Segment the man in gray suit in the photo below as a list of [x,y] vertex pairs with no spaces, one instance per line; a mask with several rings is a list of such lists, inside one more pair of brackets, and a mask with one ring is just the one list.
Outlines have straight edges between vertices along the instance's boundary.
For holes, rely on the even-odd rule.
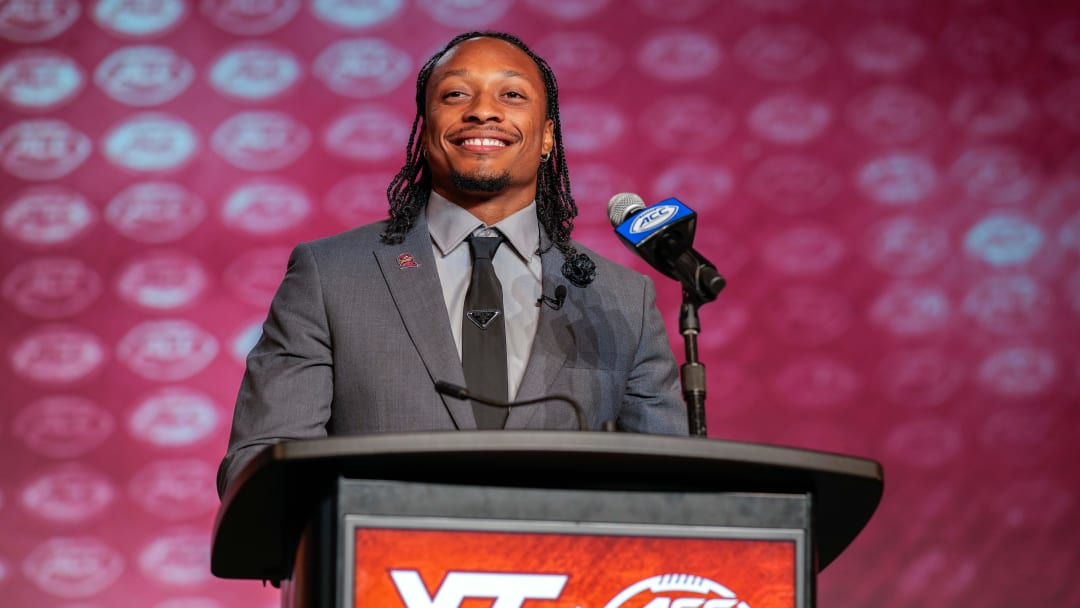
[[286,440],[361,433],[484,429],[578,429],[575,411],[559,401],[514,408],[493,424],[476,404],[437,393],[433,385],[440,380],[477,389],[462,363],[463,335],[473,331],[464,302],[473,265],[470,249],[475,237],[495,235],[501,243],[490,260],[502,290],[501,322],[505,321],[506,371],[495,365],[501,398],[521,400],[568,393],[583,404],[589,429],[598,430],[611,420],[628,432],[687,434],[687,420],[673,357],[655,301],[655,290],[650,279],[589,252],[569,239],[576,208],[570,193],[559,120],[557,89],[550,67],[515,37],[493,32],[459,35],[421,69],[417,83],[417,115],[407,148],[407,162],[388,188],[390,219],[295,247],[255,349],[251,351],[237,400],[228,451],[219,469],[218,488],[221,495],[251,457],[270,444]]

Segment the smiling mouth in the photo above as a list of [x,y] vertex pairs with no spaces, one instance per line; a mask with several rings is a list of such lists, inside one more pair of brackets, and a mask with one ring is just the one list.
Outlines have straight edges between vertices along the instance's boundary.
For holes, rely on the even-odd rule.
[[516,143],[519,139],[510,133],[504,132],[500,129],[489,129],[484,130],[464,129],[452,134],[448,139],[458,148],[470,152],[490,152],[504,149]]
[[460,147],[471,147],[490,148],[495,147],[500,148],[508,146],[506,142],[498,139],[490,138],[467,138],[456,143]]

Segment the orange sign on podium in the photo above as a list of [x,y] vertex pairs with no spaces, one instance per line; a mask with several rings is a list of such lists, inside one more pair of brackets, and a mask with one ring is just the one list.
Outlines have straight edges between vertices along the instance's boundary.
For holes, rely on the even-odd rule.
[[357,525],[352,548],[355,559],[351,592],[356,607],[375,606],[382,608],[795,608],[799,584],[797,570],[802,538],[784,533],[774,538],[749,538],[745,528],[729,534],[710,528],[700,536],[701,529],[682,530],[672,526],[648,526],[566,523],[551,531],[467,530]]

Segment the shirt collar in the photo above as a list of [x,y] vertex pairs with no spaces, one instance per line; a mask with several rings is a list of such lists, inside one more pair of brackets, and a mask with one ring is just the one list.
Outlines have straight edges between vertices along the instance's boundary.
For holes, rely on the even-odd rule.
[[[481,228],[486,228],[485,224],[465,209],[449,201],[432,190],[426,209],[426,215],[431,238],[444,257],[456,248],[471,234]],[[529,205],[494,225],[515,251],[526,262],[535,255],[539,247],[539,224],[536,214],[536,205],[534,200]]]

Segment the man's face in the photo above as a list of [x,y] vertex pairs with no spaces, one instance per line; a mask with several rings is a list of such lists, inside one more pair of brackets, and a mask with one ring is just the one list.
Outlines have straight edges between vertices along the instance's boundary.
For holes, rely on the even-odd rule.
[[524,204],[534,199],[541,154],[550,153],[553,145],[553,122],[546,117],[546,98],[543,80],[537,66],[529,56],[512,44],[493,38],[476,38],[461,43],[445,54],[433,71],[427,86],[425,118],[422,137],[435,191],[452,201],[464,204],[504,195],[512,202]]

